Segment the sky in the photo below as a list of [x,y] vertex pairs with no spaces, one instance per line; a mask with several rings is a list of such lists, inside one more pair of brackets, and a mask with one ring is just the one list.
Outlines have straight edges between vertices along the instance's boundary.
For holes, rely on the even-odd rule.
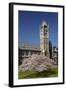
[[19,43],[23,43],[21,42],[33,44],[40,46],[40,26],[44,20],[45,21],[49,24],[49,39],[51,42],[53,47],[54,46],[58,47],[58,13],[54,12],[44,12],[30,11],[19,11],[18,16],[19,23],[18,28],[19,29],[18,32],[18,39]]

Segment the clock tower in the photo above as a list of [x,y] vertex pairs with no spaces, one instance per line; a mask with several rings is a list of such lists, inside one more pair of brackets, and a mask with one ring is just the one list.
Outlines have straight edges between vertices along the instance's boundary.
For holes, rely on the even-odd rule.
[[44,21],[43,21],[40,28],[40,45],[41,53],[45,56],[49,57],[49,25]]

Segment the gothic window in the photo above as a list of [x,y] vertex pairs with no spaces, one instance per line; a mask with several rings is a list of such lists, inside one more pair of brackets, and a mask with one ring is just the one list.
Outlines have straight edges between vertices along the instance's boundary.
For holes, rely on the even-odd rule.
[[24,56],[24,52],[22,52],[22,56]]
[[46,30],[44,30],[44,35],[47,35],[48,31]]
[[45,37],[47,34],[47,32],[44,32]]
[[44,29],[47,28],[47,25],[44,25]]

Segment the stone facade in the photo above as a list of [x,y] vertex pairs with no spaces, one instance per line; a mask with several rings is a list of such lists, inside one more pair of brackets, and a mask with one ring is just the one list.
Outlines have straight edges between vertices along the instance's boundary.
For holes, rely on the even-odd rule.
[[49,57],[49,28],[48,24],[44,21],[43,21],[40,28],[40,45],[41,53],[45,56]]
[[41,52],[40,48],[39,48],[29,45],[29,48],[28,45],[24,45],[24,48],[21,44],[19,47],[19,65],[23,63],[22,62],[24,58],[28,58],[33,55],[35,54],[40,55],[41,53]]

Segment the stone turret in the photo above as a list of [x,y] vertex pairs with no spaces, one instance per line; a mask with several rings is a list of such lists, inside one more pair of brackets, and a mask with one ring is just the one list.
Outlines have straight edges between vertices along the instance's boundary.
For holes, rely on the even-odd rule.
[[45,56],[49,57],[49,25],[44,21],[43,21],[40,28],[40,45],[41,53]]

